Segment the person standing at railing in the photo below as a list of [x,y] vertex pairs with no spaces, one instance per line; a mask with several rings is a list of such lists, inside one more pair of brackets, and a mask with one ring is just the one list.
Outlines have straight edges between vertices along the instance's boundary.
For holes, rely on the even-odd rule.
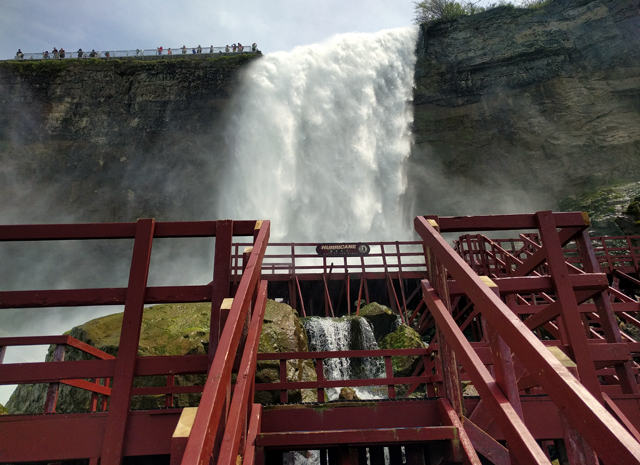
[[232,45],[232,49],[233,53],[237,53],[236,52],[237,47],[235,43],[233,44]]
[[105,57],[108,58],[110,58],[110,52],[108,51],[105,52]]
[[136,49],[136,56],[141,56],[142,54],[142,50],[138,49]]
[[225,50],[226,53],[229,53],[230,49],[229,45],[226,45]]
[[97,54],[93,48],[89,55],[89,57],[93,58],[97,57]]
[[192,54],[196,54],[196,48],[192,48]]
[[80,48],[77,52],[78,56],[76,57],[81,58],[83,57],[83,50]]
[[210,47],[210,52],[208,53],[213,54],[214,52],[214,48],[212,44]]
[[182,49],[182,54],[186,54],[187,53],[187,49],[185,45],[184,44],[182,48],[181,51]]
[[197,48],[197,53],[200,54],[202,53],[202,48],[199,44]]
[[243,52],[243,48],[242,44],[238,42],[238,49],[239,53],[242,53]]
[[18,52],[16,54],[16,59],[21,60],[24,58],[24,53],[20,51],[22,50],[20,49],[18,49]]
[[59,58],[59,53],[56,47],[54,47],[52,52],[55,59]]
[[252,45],[252,52],[256,52],[257,50],[257,44],[254,42]]
[[66,54],[65,50],[62,47],[59,52],[59,57],[62,59],[64,59]]
[[49,53],[50,52],[47,51],[43,52],[43,59],[49,59]]
[[170,48],[168,48],[167,54],[170,55],[172,55],[172,49]]
[[157,53],[158,55],[162,55],[163,49],[163,47],[161,46],[157,48]]

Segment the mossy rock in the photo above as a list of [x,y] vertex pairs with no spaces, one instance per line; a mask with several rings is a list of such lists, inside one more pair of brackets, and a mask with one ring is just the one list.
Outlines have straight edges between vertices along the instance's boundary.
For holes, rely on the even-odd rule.
[[9,412],[1,403],[0,405],[0,415],[5,415],[9,414]]
[[[288,305],[269,300],[266,307],[259,345],[259,353],[308,352],[308,347],[307,335],[296,311]],[[317,381],[317,377],[313,360],[287,360],[287,382]],[[257,363],[256,378],[256,383],[268,383],[279,382],[279,361],[261,361]],[[317,390],[294,390],[289,392],[289,402],[317,402]],[[264,404],[271,404],[280,402],[280,391],[256,391],[255,401]]]
[[583,211],[587,212],[591,220],[590,235],[595,236],[605,235],[609,236],[630,235],[640,234],[640,227],[636,227],[636,223],[640,218],[640,181],[631,183],[615,183],[596,189],[588,191],[579,196],[572,196],[564,199],[560,202],[559,206],[562,211]]
[[360,400],[356,392],[353,388],[347,387],[343,387],[340,392],[338,399],[341,400]]
[[[202,355],[208,352],[210,316],[211,304],[206,303],[159,305],[146,308],[143,314],[138,356]],[[260,343],[260,352],[284,352],[307,351],[307,338],[296,312],[289,306],[268,300]],[[71,330],[68,334],[105,352],[117,356],[123,314],[119,313],[92,320]],[[7,410],[13,414],[42,412],[48,384],[19,385],[7,404]],[[61,384],[56,410],[60,413],[85,412],[89,410],[90,392]],[[316,381],[315,367],[311,360],[287,361],[287,375],[289,381]],[[274,382],[279,380],[278,362],[265,361],[258,364],[257,382]],[[165,396],[133,396],[131,409],[148,409],[164,407]],[[166,385],[166,376],[135,378],[134,387],[157,387]],[[175,383],[180,386],[203,385],[206,378],[205,374],[176,376]],[[198,405],[201,393],[174,395],[174,405],[182,407]],[[317,402],[317,392],[310,390],[292,392],[291,401]],[[91,360],[93,357],[70,347],[65,354],[65,360]],[[52,360],[54,347],[50,347],[46,360]],[[264,403],[273,403],[273,396],[265,396]],[[261,399],[262,393],[258,392],[255,397]],[[279,392],[275,397],[279,400]]]
[[367,319],[373,327],[375,337],[378,342],[388,334],[389,334],[396,323],[398,316],[392,310],[385,306],[374,302],[373,302],[360,309],[359,315]]
[[[426,346],[421,339],[420,335],[407,325],[401,324],[394,332],[389,334],[380,341],[379,345],[380,349],[406,349],[425,348]],[[393,356],[392,363],[394,373],[394,377],[407,377],[411,376],[419,361],[420,356]]]
[[[159,305],[144,309],[138,353],[139,356],[182,355],[206,354],[208,349],[210,313],[211,304],[206,303]],[[117,356],[123,314],[119,313],[92,320],[66,333],[111,355]],[[18,385],[7,404],[7,409],[12,413],[42,413],[47,389],[47,384]],[[88,412],[91,394],[87,391],[61,384],[56,409],[57,413]],[[132,410],[164,407],[164,396],[133,396],[131,406]],[[135,378],[134,387],[157,387],[166,385],[166,376]],[[200,394],[179,394],[174,397],[176,406],[196,406],[199,402]],[[176,376],[175,383],[182,386],[205,384],[205,375]],[[65,355],[67,361],[95,359],[93,357],[73,348],[68,348]],[[53,360],[53,345],[46,356],[47,361]]]

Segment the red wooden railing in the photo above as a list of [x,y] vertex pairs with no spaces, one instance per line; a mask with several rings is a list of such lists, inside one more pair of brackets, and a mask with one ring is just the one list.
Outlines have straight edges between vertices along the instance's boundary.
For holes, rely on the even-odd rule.
[[[172,386],[175,375],[206,373],[212,360],[213,364],[204,392],[201,409],[204,413],[210,405],[212,385],[220,372],[228,382],[238,346],[247,347],[242,334],[246,315],[259,303],[254,315],[260,315],[260,305],[264,304],[266,284],[258,288],[261,271],[260,267],[269,237],[269,221],[220,221],[169,223],[149,219],[131,223],[0,226],[0,241],[84,240],[89,239],[135,239],[128,286],[114,289],[78,289],[0,292],[0,309],[9,308],[67,307],[101,305],[125,305],[118,356],[113,358],[71,338],[2,338],[2,346],[39,343],[69,344],[102,359],[94,360],[7,364],[0,365],[0,384],[45,383],[65,383],[110,396],[108,412],[98,412],[74,419],[75,428],[64,434],[83,436],[84,430],[102,432],[89,442],[74,441],[72,447],[60,447],[60,438],[53,434],[38,439],[38,447],[30,447],[30,438],[23,435],[21,423],[30,421],[31,416],[7,417],[8,421],[0,421],[0,457],[10,461],[33,461],[89,458],[94,463],[120,465],[125,449],[145,451],[145,444],[129,443],[130,401],[132,395],[167,395],[165,406],[172,405],[172,395],[183,392],[197,392],[201,386]],[[211,356],[183,356],[141,357],[137,355],[144,303],[212,302],[210,341]],[[216,237],[213,281],[207,285],[146,287],[153,238]],[[245,251],[245,268],[229,312],[222,307],[223,300],[231,297],[231,244],[234,236],[253,236],[254,248]],[[133,378],[142,376],[167,376],[168,387],[133,388]],[[61,425],[57,416],[44,416],[33,426],[46,431],[46,424]],[[112,379],[111,387],[101,387],[84,379]],[[157,423],[145,417],[143,424],[137,415],[135,424],[155,428]],[[221,420],[201,417],[206,424],[216,427]],[[55,358],[62,360],[61,351],[56,350]],[[200,422],[195,422],[194,430],[198,435]],[[150,445],[150,452],[158,446]]]
[[[375,386],[386,386],[389,399],[396,399],[396,385],[416,385],[425,384],[428,391],[434,395],[433,383],[438,380],[437,376],[428,375],[431,371],[432,363],[430,357],[436,346],[426,349],[407,349],[363,350],[275,353],[263,353],[258,355],[257,360],[276,360],[280,361],[279,370],[280,382],[256,384],[255,389],[259,391],[280,391],[280,403],[288,403],[288,390],[309,389],[317,389],[318,397],[318,402],[326,402],[325,389],[331,388]],[[324,376],[324,360],[336,358],[364,358],[367,357],[380,357],[384,359],[385,369],[385,378],[375,378],[340,380],[326,380]],[[419,375],[408,377],[393,377],[392,360],[393,356],[420,356],[428,368]],[[316,360],[317,381],[287,381],[286,360]]]
[[[442,297],[429,280],[423,280],[423,298],[441,333],[438,345],[451,347],[456,357],[450,365],[445,364],[439,352],[436,359],[445,379],[458,370],[458,362],[480,394],[484,407],[504,434],[509,450],[520,463],[550,463],[523,422],[519,392],[525,387],[521,382],[527,378],[555,403],[560,413],[570,459],[576,463],[597,463],[594,453],[605,463],[640,463],[640,443],[606,410],[614,404],[602,389],[596,370],[598,363],[591,350],[593,335],[588,332],[589,324],[581,319],[578,302],[593,299],[603,336],[594,342],[607,345],[608,349],[625,351],[607,292],[608,282],[599,272],[597,259],[585,230],[588,224],[580,213],[562,213],[540,212],[534,215],[508,215],[454,218],[416,217],[415,226],[423,241],[426,252],[444,267],[453,280],[448,285],[452,296],[462,295],[470,301],[477,319],[482,321],[483,341],[493,360],[493,373],[489,372],[473,346],[463,334]],[[539,229],[541,243],[523,255],[509,253],[519,260],[510,263],[497,247],[483,255],[493,261],[493,269],[505,268],[511,272],[504,279],[483,280],[455,250],[450,247],[439,233],[465,230],[496,230]],[[612,366],[622,390],[637,399],[639,393],[631,355],[627,352],[600,361],[600,365]],[[558,339],[571,357],[574,368],[567,369],[545,346],[531,330],[554,321]],[[513,310],[517,301],[512,296],[530,293],[545,293],[549,289],[554,297],[548,305],[528,309],[533,316],[523,322]],[[567,268],[562,246],[573,239],[578,243],[582,269]],[[461,402],[445,387],[444,393],[454,405]],[[536,270],[545,271],[545,275],[535,275]],[[475,257],[471,262],[483,266]],[[517,376],[520,366],[526,371]]]

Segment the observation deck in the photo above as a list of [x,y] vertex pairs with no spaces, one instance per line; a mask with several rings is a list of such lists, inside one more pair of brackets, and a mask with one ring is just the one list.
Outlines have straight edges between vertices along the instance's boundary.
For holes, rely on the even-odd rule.
[[[547,211],[532,214],[460,217],[416,216],[414,223],[420,242],[370,243],[370,255],[353,257],[318,257],[309,250],[316,244],[269,244],[269,221],[224,221],[169,223],[145,219],[136,223],[0,226],[0,241],[36,241],[134,239],[128,287],[118,288],[0,292],[0,309],[104,305],[125,305],[117,358],[67,336],[0,338],[0,364],[8,346],[54,344],[53,362],[0,365],[0,384],[45,383],[49,387],[41,415],[0,415],[0,463],[86,460],[89,464],[152,463],[284,464],[286,451],[317,450],[320,464],[382,464],[386,455],[392,464],[494,463],[550,464],[553,453],[561,463],[640,464],[640,391],[638,387],[640,345],[625,328],[640,328],[640,303],[619,287],[638,285],[638,238],[588,238],[589,219],[580,212],[558,213]],[[257,353],[267,297],[288,301],[305,314],[338,315],[358,313],[360,300],[374,300],[390,305],[407,324],[434,335],[428,348],[334,352]],[[155,357],[137,356],[144,304],[211,302],[209,354]],[[157,238],[215,237],[213,281],[202,285],[150,287],[147,282],[152,245]],[[385,377],[372,379],[325,380],[324,359],[378,357],[384,360]],[[91,413],[55,414],[59,384],[68,384],[92,392]],[[328,402],[325,389],[348,386],[381,386],[388,399]],[[318,380],[287,382],[286,360],[313,360]],[[254,384],[257,360],[277,360],[280,370],[278,383]],[[421,357],[421,363],[410,377],[394,377],[391,358],[405,355]],[[164,409],[131,411],[131,396],[165,396]],[[311,388],[318,392],[318,404],[291,404],[290,391]],[[198,407],[175,409],[173,399],[176,394],[202,392]],[[280,404],[262,406],[254,403],[255,390],[280,391]],[[175,375],[208,374],[203,385],[175,386]],[[164,376],[166,387],[133,387],[135,377]],[[94,360],[64,361],[66,346],[92,354]],[[441,234],[464,233],[452,247]],[[462,384],[472,384],[478,395],[463,395]],[[494,233],[514,239],[488,239]]]

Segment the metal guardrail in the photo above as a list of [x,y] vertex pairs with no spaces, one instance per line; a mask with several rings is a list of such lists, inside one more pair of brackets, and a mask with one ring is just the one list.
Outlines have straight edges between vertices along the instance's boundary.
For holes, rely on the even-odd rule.
[[26,61],[51,59],[54,60],[66,59],[105,58],[131,58],[149,56],[157,56],[210,55],[229,53],[245,53],[258,51],[257,46],[254,44],[240,47],[227,46],[191,47],[178,47],[146,49],[85,51],[81,49],[77,51],[49,52],[21,52],[10,60],[22,60]]

